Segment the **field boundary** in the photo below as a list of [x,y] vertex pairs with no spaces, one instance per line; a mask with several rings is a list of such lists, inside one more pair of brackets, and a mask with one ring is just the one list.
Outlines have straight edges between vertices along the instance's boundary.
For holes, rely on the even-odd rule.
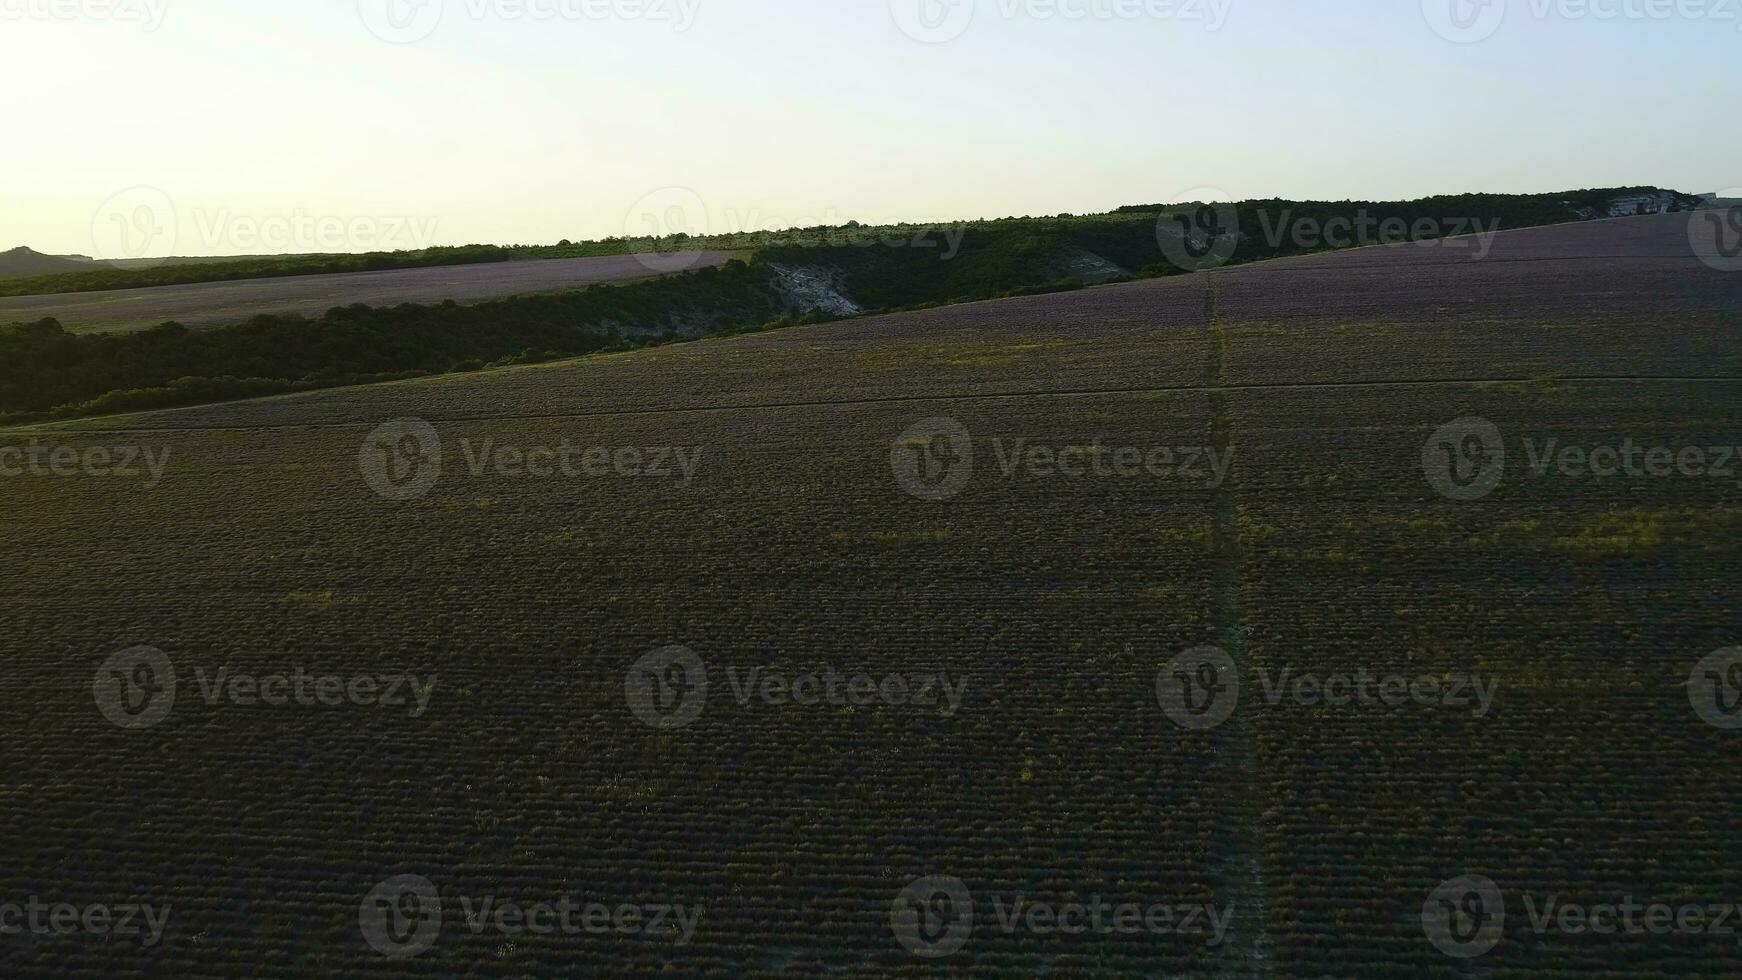
[[[1229,720],[1223,749],[1229,756],[1231,807],[1230,849],[1221,871],[1237,924],[1230,947],[1242,976],[1273,977],[1275,957],[1270,928],[1270,900],[1263,858],[1259,774],[1261,770],[1248,715],[1237,709]],[[1212,498],[1211,559],[1216,645],[1231,657],[1240,676],[1247,676],[1238,495],[1240,480],[1237,463]],[[1234,424],[1228,400],[1226,327],[1220,315],[1221,279],[1213,272],[1206,280],[1205,318],[1210,344],[1205,377],[1211,412],[1211,442],[1224,458],[1235,459]]]

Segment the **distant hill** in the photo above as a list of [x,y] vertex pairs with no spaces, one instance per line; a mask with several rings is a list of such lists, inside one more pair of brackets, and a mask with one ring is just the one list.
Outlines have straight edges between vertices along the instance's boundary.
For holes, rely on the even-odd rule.
[[[1157,246],[1158,221],[1170,212],[1169,229],[1193,210],[1179,203],[1128,206],[1103,214],[1010,217],[935,223],[868,226],[856,223],[697,236],[623,237],[548,245],[463,245],[390,252],[127,259],[84,263],[37,275],[0,270],[0,298],[174,285],[498,263],[517,260],[590,258],[640,253],[751,252],[772,248],[766,259],[794,268],[821,254],[839,271],[856,266],[859,286],[877,290],[869,308],[899,308],[913,303],[995,297],[1009,290],[1064,279],[1090,284],[1125,275],[1168,274],[1176,269]],[[1320,229],[1335,219],[1406,219],[1406,227],[1429,218],[1436,233],[1410,232],[1406,237],[1439,237],[1480,219],[1502,229],[1602,218],[1685,211],[1711,206],[1699,197],[1650,185],[1522,195],[1459,194],[1399,202],[1250,200],[1237,203],[1241,261],[1332,247],[1330,242],[1286,239],[1289,231]],[[913,244],[911,249],[867,247],[892,241]],[[979,253],[978,261],[953,261],[959,253]]]
[[83,255],[48,255],[24,246],[0,253],[0,280],[26,278],[73,273],[100,274],[156,269],[161,266],[198,266],[230,263],[311,262],[333,257],[302,254],[189,257],[99,260]]
[[0,279],[17,278],[64,273],[92,271],[95,265],[94,261],[42,254],[27,247],[19,247],[0,253]]
[[319,260],[326,258],[343,258],[329,253],[270,253],[266,254],[204,256],[177,256],[131,259],[109,259],[96,264],[100,267],[122,270],[154,269],[161,266],[179,266],[210,265],[228,263],[261,263],[279,261]]
[[[1493,214],[1497,201],[1514,208],[1529,203],[1565,209],[1565,220],[1591,219],[1698,210],[1711,195],[1692,195],[1651,186],[1580,190],[1549,194],[1502,195],[1483,194],[1443,195],[1403,203],[1447,207],[1480,207],[1463,213],[1473,215]],[[1113,213],[1150,213],[1168,210],[1176,205],[1151,204],[1124,206]],[[1339,202],[1343,204],[1373,204],[1378,202]],[[1454,210],[1445,214],[1461,213]]]

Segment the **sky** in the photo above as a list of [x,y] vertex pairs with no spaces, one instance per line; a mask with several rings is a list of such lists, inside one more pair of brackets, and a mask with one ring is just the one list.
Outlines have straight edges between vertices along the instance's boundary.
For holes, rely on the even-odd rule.
[[0,65],[12,138],[0,155],[0,245],[110,258],[407,248],[477,242],[542,244],[662,230],[718,233],[804,225],[1096,212],[1128,204],[1200,198],[1399,199],[1458,192],[1535,192],[1650,183],[1695,193],[1742,187],[1742,128],[1734,123],[1734,82],[1742,44],[1742,0],[295,0],[0,0]]

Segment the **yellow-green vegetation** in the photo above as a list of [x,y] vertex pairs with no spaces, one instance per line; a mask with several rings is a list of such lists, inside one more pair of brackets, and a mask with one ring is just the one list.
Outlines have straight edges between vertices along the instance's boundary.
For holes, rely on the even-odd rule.
[[[2,476],[0,676],[2,792],[0,900],[151,901],[175,910],[159,947],[83,936],[0,937],[3,976],[506,977],[1167,977],[1742,976],[1734,936],[1534,932],[1524,900],[1735,902],[1742,786],[1726,766],[1737,740],[1695,709],[1712,653],[1742,643],[1742,505],[1728,480],[1535,477],[1517,462],[1478,500],[1442,496],[1424,472],[1423,440],[1443,422],[1478,415],[1505,433],[1719,447],[1742,433],[1742,380],[1722,309],[1742,307],[1742,280],[1687,259],[1615,260],[1617,236],[1644,255],[1686,248],[1685,229],[1643,218],[1549,239],[1588,261],[1443,263],[1416,249],[1395,269],[1376,248],[1342,271],[1330,260],[1224,272],[1216,351],[1197,276],[711,341],[551,365],[0,432],[0,448],[40,440],[171,449],[170,477],[153,489],[111,478]],[[476,935],[463,916],[484,895],[515,902],[682,903],[705,911],[687,945],[659,936]],[[698,478],[515,476],[465,465],[459,439],[502,446],[703,446]],[[1053,447],[1238,447],[1228,482],[1004,471],[994,439]],[[1232,907],[1226,943],[1174,932],[1092,935],[1000,929],[993,900]],[[1534,304],[1645,308],[1665,341],[1626,349],[1637,383],[1578,382],[1545,396],[1470,379],[1614,373],[1614,326],[1534,332],[1521,374],[1516,326]],[[208,698],[217,669],[234,676],[433,677],[428,709]],[[935,874],[960,878],[978,901],[970,946],[936,963],[909,955],[892,932],[892,903],[910,881]],[[1437,884],[1468,873],[1493,877],[1509,901],[1504,940],[1479,960],[1449,959],[1425,935],[1421,912]],[[427,876],[444,902],[440,942],[417,958],[385,958],[359,934],[359,910],[375,885],[403,873]],[[359,449],[379,422],[417,416],[438,430],[445,465],[426,497],[378,496],[359,466]],[[106,657],[143,643],[164,651],[180,685],[168,716],[148,729],[116,725],[95,697]],[[895,439],[936,416],[953,417],[974,439],[973,470],[949,499],[916,499],[891,467]],[[1220,645],[1241,682],[1231,715],[1206,729],[1179,723],[1161,696],[1178,653]],[[963,696],[955,711],[882,695],[885,681],[946,674]],[[789,696],[829,673],[869,678],[876,698],[808,704]],[[1294,344],[1239,329],[1242,304],[1275,325],[1349,324]],[[643,658],[678,645],[702,662],[707,692],[687,671]],[[1399,327],[1371,344],[1363,316]]]
[[1659,509],[1633,508],[1605,513],[1568,533],[1557,536],[1552,543],[1553,548],[1584,558],[1643,557],[1662,552],[1666,549],[1736,553],[1742,550],[1742,509],[1734,506]]

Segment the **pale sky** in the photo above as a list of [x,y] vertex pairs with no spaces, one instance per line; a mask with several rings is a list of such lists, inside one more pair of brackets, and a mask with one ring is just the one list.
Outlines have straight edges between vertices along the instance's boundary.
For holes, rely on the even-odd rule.
[[799,0],[0,0],[0,78],[6,83],[9,139],[0,157],[0,246],[105,256],[361,250],[475,242],[543,243],[645,231],[648,218],[714,232],[849,221],[932,220],[1106,210],[1211,188],[1236,198],[1393,199],[1466,191],[1527,192],[1652,183],[1697,193],[1742,186],[1742,128],[1735,125],[1735,77],[1742,54],[1742,3],[1690,0]]

